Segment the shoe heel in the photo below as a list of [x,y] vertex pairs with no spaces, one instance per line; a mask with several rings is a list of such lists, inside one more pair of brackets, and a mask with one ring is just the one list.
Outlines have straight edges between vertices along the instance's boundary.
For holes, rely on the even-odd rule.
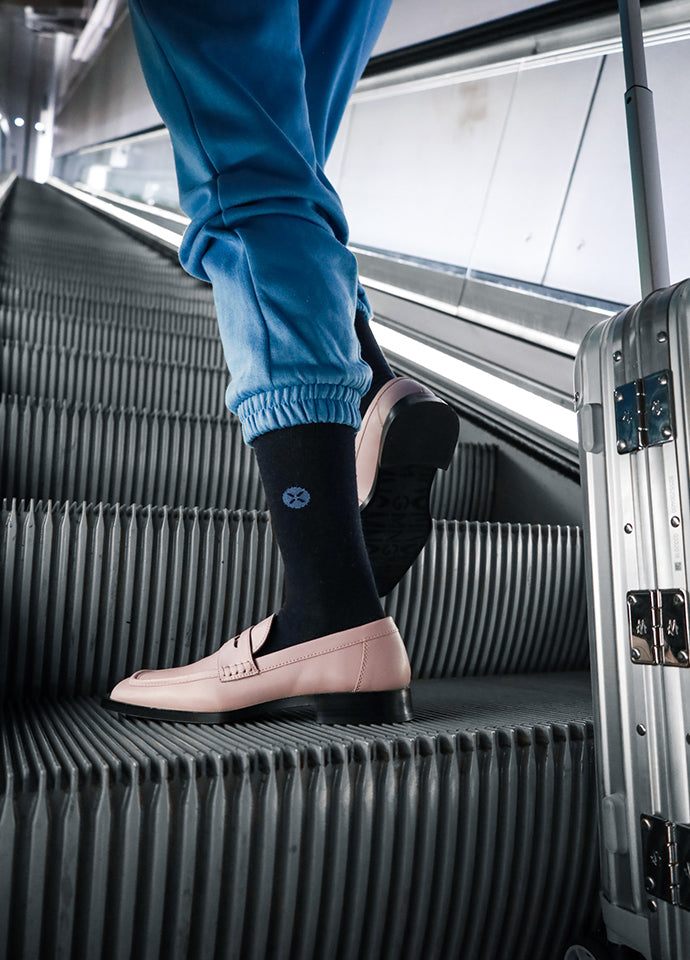
[[402,398],[392,408],[384,425],[380,466],[396,469],[406,468],[411,465],[426,466],[436,469],[447,469],[457,446],[459,431],[459,418],[453,409],[439,398],[422,395],[411,395]]
[[414,719],[409,686],[405,689],[356,693],[341,693],[319,694],[315,696],[316,708],[316,718],[319,723],[330,724],[397,723]]

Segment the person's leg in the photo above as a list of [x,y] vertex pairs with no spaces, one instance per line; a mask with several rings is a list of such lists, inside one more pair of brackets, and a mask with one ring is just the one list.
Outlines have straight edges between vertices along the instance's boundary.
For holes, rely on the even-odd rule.
[[[305,90],[319,175],[325,180],[324,168],[350,97],[369,60],[390,8],[392,0],[354,0],[338,5],[317,0],[300,0],[301,43],[305,67]],[[372,370],[372,381],[360,404],[360,410],[363,415],[380,388],[394,376],[370,328],[372,313],[366,293],[358,279],[355,331],[360,343],[362,357]]]
[[[212,282],[222,340],[232,379],[226,394],[227,405],[240,416],[246,441],[254,445],[286,573],[286,596],[263,649],[264,653],[380,619],[383,614],[362,535],[354,463],[355,430],[360,425],[359,404],[372,375],[361,357],[353,322],[357,292],[356,258],[347,250],[347,226],[340,201],[317,165],[304,90],[298,0],[202,0],[193,5],[152,0],[130,0],[134,30],[148,84],[173,141],[182,208],[192,217],[179,254],[183,266],[194,275]],[[337,0],[322,0],[327,8]]]

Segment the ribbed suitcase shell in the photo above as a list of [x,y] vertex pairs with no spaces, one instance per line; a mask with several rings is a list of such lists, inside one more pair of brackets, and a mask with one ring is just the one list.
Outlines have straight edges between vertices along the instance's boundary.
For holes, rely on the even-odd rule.
[[[643,816],[655,816],[672,824],[690,824],[690,779],[688,769],[690,722],[690,672],[686,665],[635,663],[632,642],[633,615],[628,613],[628,596],[656,590],[675,590],[687,600],[688,578],[686,546],[690,532],[690,495],[688,447],[690,344],[690,280],[658,291],[592,328],[582,343],[576,362],[576,395],[586,507],[586,548],[590,619],[590,651],[593,682],[601,824],[602,902],[609,940],[629,945],[650,960],[679,960],[690,956],[690,911],[661,899],[650,882],[648,864],[643,855]],[[621,386],[669,370],[675,438],[631,452],[618,452],[615,405],[621,402]],[[648,417],[669,420],[661,405],[651,405]],[[681,862],[676,870],[690,878],[690,864]],[[669,847],[669,863],[675,851]]]

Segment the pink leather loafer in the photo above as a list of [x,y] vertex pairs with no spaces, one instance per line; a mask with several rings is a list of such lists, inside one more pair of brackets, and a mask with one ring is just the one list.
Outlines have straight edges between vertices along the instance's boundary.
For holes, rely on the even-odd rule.
[[356,438],[356,461],[359,502],[364,535],[379,594],[383,596],[395,586],[412,564],[425,544],[431,530],[429,496],[436,469],[447,469],[455,449],[459,431],[459,420],[453,409],[421,384],[409,378],[398,377],[385,383],[375,396],[367,410]]
[[103,698],[102,703],[108,710],[148,719],[205,723],[222,723],[250,720],[292,707],[315,707],[317,720],[322,723],[345,723],[398,722],[413,719],[409,692],[410,664],[402,639],[392,618],[388,617],[257,657],[269,633],[273,615],[228,641],[215,653],[187,666],[158,670],[140,670],[116,685],[109,698]]

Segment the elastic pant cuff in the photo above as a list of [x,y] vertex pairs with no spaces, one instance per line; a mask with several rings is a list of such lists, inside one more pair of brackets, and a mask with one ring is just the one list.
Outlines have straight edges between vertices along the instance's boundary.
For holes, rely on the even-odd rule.
[[248,445],[258,436],[273,430],[309,423],[328,422],[346,424],[358,430],[361,424],[360,407],[361,393],[353,388],[337,384],[316,383],[285,387],[254,395],[241,402],[236,412],[241,422],[244,440]]

